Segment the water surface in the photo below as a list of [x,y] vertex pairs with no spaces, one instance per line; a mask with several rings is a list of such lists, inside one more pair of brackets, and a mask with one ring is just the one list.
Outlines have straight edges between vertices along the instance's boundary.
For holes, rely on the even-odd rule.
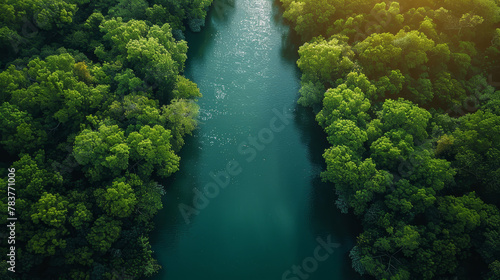
[[[358,279],[351,268],[347,253],[353,247],[354,237],[352,217],[340,214],[334,206],[334,196],[331,185],[322,183],[318,175],[325,168],[321,156],[326,147],[325,136],[315,122],[313,113],[296,105],[300,83],[300,73],[296,66],[295,47],[289,39],[289,27],[283,23],[278,5],[271,0],[236,0],[234,8],[221,5],[222,9],[212,10],[207,19],[207,25],[201,33],[188,34],[189,49],[185,75],[198,84],[204,96],[200,100],[200,126],[192,137],[188,137],[182,150],[180,171],[165,183],[167,192],[164,198],[164,208],[155,219],[157,227],[151,237],[155,255],[163,269],[154,279],[181,280],[207,279],[212,280],[252,280],[309,279],[313,280]],[[337,243],[335,250],[321,248],[318,238],[326,242]],[[193,200],[197,195],[193,189],[208,193],[210,198]],[[218,174],[221,181],[223,189],[209,173]],[[228,165],[233,175],[223,176]]]

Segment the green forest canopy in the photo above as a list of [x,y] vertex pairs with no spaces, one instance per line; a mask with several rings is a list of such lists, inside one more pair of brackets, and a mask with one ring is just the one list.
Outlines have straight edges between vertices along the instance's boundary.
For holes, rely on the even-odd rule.
[[[0,279],[143,279],[157,272],[160,267],[152,256],[149,234],[153,227],[152,218],[162,206],[161,198],[165,188],[157,182],[177,171],[180,159],[177,153],[184,144],[183,137],[195,130],[198,107],[196,101],[201,95],[197,85],[183,76],[187,47],[183,32],[186,26],[196,30],[201,27],[212,0],[98,0],[7,0],[0,2],[0,67],[0,122],[1,184],[7,186],[7,168],[16,168],[16,213],[20,221],[16,226],[16,274],[8,272],[6,261],[0,264]],[[7,212],[7,188],[1,188],[1,221],[5,224]],[[2,245],[0,252],[4,256],[9,252]]]
[[363,230],[350,254],[353,268],[359,273],[381,279],[500,279],[500,118],[500,92],[490,85],[500,71],[500,2],[496,0],[436,0],[402,1],[361,0],[351,1],[329,0],[280,0],[285,10],[284,15],[302,39],[297,64],[302,73],[299,104],[313,108],[331,146],[323,154],[328,168],[321,174],[324,180],[333,183],[338,196],[337,205],[343,212],[353,211],[362,222]]
[[[487,82],[496,77],[500,60],[500,10],[498,0],[454,0],[387,1],[375,0],[281,0],[286,18],[302,38],[298,63],[302,76],[299,104],[313,108],[331,146],[323,153],[327,166],[321,177],[332,183],[338,195],[337,206],[344,212],[352,210],[362,222],[363,230],[350,254],[356,272],[380,279],[489,279],[500,279],[500,99],[498,91]],[[211,0],[51,0],[4,0],[0,5],[0,118],[2,165],[2,184],[6,185],[6,168],[16,168],[17,195],[16,208],[23,223],[18,225],[16,277],[20,279],[142,279],[157,272],[160,267],[153,258],[147,234],[153,229],[152,218],[162,206],[163,187],[156,182],[177,170],[184,136],[196,128],[197,100],[201,95],[196,85],[183,76],[187,47],[183,34],[186,26],[196,31],[202,26]],[[6,219],[6,188],[1,188],[2,224]],[[12,277],[5,262],[0,265],[2,278]],[[3,246],[0,253],[8,254]]]

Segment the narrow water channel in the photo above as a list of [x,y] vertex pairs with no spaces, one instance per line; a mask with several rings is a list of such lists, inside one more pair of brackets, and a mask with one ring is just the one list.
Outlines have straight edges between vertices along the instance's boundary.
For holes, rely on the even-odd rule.
[[200,126],[192,137],[188,137],[182,150],[180,171],[165,183],[167,193],[164,198],[164,207],[155,219],[156,228],[151,236],[154,255],[164,269],[153,279],[178,280],[252,280],[309,279],[314,280],[359,279],[351,268],[348,253],[353,246],[355,234],[353,227],[357,223],[350,217],[342,214],[335,208],[332,186],[321,182],[319,175],[324,168],[321,156],[326,146],[325,136],[315,122],[313,113],[297,105],[300,74],[295,64],[294,47],[288,38],[289,27],[283,23],[279,6],[272,0],[236,0],[234,7],[220,5],[211,11],[202,33],[188,34],[189,49],[185,75],[197,83],[204,96],[200,100]]

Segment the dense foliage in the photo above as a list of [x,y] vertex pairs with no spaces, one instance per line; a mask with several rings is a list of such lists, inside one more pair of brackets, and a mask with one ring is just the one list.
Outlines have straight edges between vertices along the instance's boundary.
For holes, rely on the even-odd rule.
[[[212,0],[49,0],[5,0],[0,3],[0,100],[1,198],[1,222],[5,228],[7,209],[7,168],[15,168],[16,190],[16,214],[19,220],[16,225],[16,274],[8,272],[6,261],[0,264],[0,279],[143,279],[161,269],[153,257],[148,236],[153,227],[152,218],[162,206],[161,197],[165,190],[159,181],[177,171],[180,158],[176,154],[184,144],[183,137],[195,129],[198,110],[196,99],[201,96],[197,85],[183,76],[187,47],[183,34],[186,25],[197,31],[201,27]],[[9,251],[2,245],[0,252],[4,257]]]
[[333,183],[338,197],[336,204],[344,212],[352,211],[362,220],[363,230],[350,254],[353,267],[357,272],[380,279],[500,279],[500,127],[499,92],[494,87],[500,65],[500,2],[496,0],[453,0],[390,1],[374,0],[281,0],[285,10],[284,15],[305,43],[300,47],[298,65],[302,72],[302,85],[299,103],[313,108],[318,122],[324,129],[331,147],[323,154],[328,168],[322,174],[323,179]]

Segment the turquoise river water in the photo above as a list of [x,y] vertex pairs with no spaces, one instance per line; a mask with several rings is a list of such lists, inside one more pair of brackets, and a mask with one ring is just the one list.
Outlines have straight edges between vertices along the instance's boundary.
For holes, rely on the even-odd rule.
[[301,75],[296,65],[296,48],[290,39],[289,28],[282,20],[282,13],[277,2],[270,0],[236,0],[234,7],[218,4],[212,8],[202,33],[187,34],[189,49],[185,75],[197,83],[204,96],[200,100],[200,125],[182,148],[180,170],[165,183],[166,193],[163,200],[164,207],[155,219],[156,228],[153,232],[151,241],[155,257],[163,268],[153,279],[178,280],[291,280],[308,279],[312,280],[359,279],[351,267],[348,253],[354,243],[356,221],[350,216],[341,214],[334,205],[333,185],[320,182],[320,173],[324,168],[322,154],[327,145],[323,132],[316,123],[312,112],[296,104]]

